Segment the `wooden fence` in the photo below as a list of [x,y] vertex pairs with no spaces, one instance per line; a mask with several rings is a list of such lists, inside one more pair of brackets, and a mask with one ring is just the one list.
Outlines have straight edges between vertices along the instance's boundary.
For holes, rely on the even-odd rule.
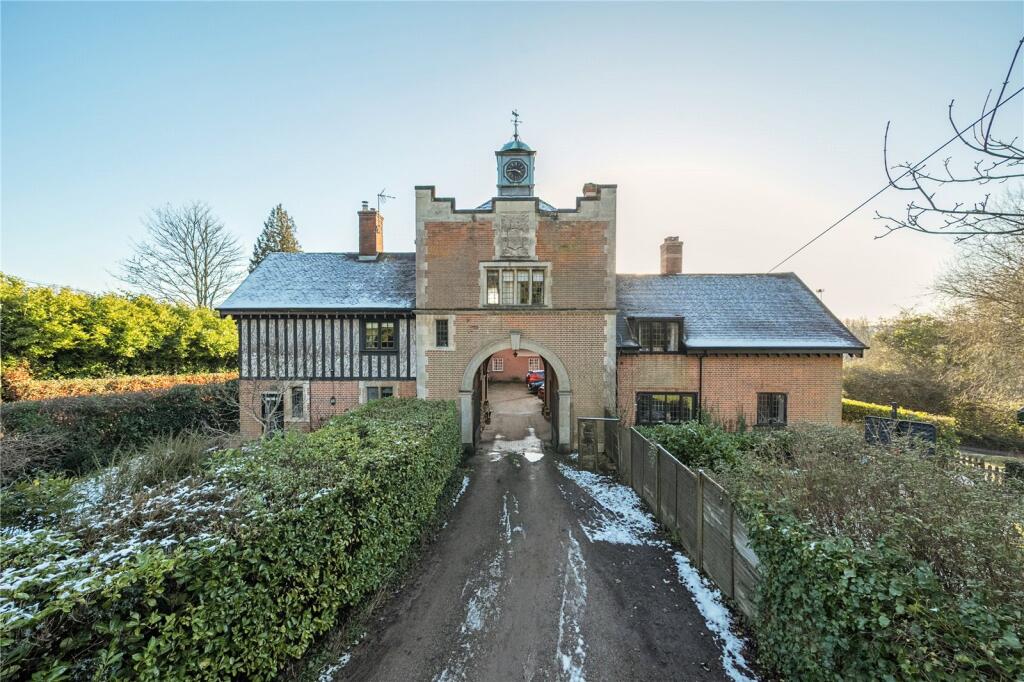
[[952,458],[960,464],[973,468],[982,470],[985,480],[997,483],[1003,483],[1005,479],[1005,471],[1004,467],[989,461],[980,456],[967,454],[962,452],[957,452]]
[[755,618],[755,595],[759,579],[758,558],[751,548],[744,523],[734,511],[732,502],[722,487],[701,470],[695,471],[683,464],[661,446],[647,439],[634,429],[616,426],[616,439],[608,444],[607,453],[614,461],[620,480],[632,487],[654,512],[657,519],[666,527],[677,534],[684,550],[694,564],[713,580],[723,594],[733,599],[743,613],[749,618]]

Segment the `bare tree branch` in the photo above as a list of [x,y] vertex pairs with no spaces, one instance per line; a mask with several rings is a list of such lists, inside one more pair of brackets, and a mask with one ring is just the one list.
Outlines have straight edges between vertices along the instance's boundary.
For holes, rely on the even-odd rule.
[[178,207],[169,205],[155,209],[145,222],[148,240],[135,244],[135,254],[122,262],[118,279],[159,299],[202,307],[211,307],[227,294],[239,276],[242,253],[238,243],[205,203],[194,202]]
[[947,115],[957,139],[973,154],[981,156],[967,163],[967,170],[956,169],[951,158],[944,158],[940,172],[930,172],[925,163],[890,163],[889,133],[891,125],[887,122],[883,143],[883,156],[886,175],[890,188],[909,193],[914,197],[905,205],[905,215],[895,216],[876,212],[876,218],[885,223],[885,230],[877,239],[904,228],[926,234],[953,235],[960,240],[979,235],[999,236],[1024,234],[1024,207],[1011,202],[998,207],[990,201],[991,193],[983,193],[981,198],[969,199],[957,196],[956,192],[966,195],[989,184],[1008,185],[1013,189],[1020,187],[1024,179],[1024,151],[1018,144],[1019,134],[1007,139],[996,138],[995,123],[1001,108],[1022,90],[1008,94],[1008,88],[1024,47],[1024,36],[1017,46],[992,108],[988,109],[992,94],[991,90],[985,97],[981,117],[964,129],[956,122],[953,111],[955,100],[949,103]]

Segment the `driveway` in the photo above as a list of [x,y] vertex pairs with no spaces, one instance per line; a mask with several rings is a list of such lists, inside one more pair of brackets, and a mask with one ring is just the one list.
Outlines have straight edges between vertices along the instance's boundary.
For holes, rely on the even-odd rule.
[[742,643],[728,631],[729,615],[683,557],[658,537],[651,517],[641,510],[632,491],[602,478],[573,470],[546,449],[524,421],[527,438],[513,441],[503,438],[482,444],[470,462],[468,479],[448,521],[405,584],[377,611],[366,635],[327,675],[339,680],[422,681],[475,680],[704,680],[751,679],[741,656]]

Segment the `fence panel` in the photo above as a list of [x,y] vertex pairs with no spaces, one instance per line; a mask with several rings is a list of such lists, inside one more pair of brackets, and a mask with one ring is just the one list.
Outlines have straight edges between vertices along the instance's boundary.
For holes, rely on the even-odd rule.
[[693,560],[696,566],[700,564],[700,542],[701,510],[702,505],[699,486],[701,481],[698,475],[683,464],[679,464],[676,473],[676,518],[678,531],[684,550]]
[[618,425],[618,464],[620,480],[624,481],[627,485],[631,485],[632,481],[632,465],[631,467],[632,438],[631,431],[624,427]]
[[736,515],[731,502],[723,488],[704,473],[691,470],[660,446],[648,440],[635,430],[623,428],[619,431],[620,459],[619,475],[623,481],[629,483],[654,512],[658,520],[669,529],[678,533],[683,548],[690,558],[718,587],[723,594],[735,600],[741,612],[749,618],[756,617],[755,596],[760,578],[758,558],[751,547],[746,527]]
[[750,619],[754,619],[756,615],[755,596],[760,577],[758,568],[759,561],[750,544],[746,526],[738,515],[733,514],[733,533],[732,537],[733,551],[733,584],[734,592],[733,596],[741,611]]
[[732,506],[722,487],[701,472],[703,522],[702,527],[702,568],[719,587],[723,594],[729,597],[733,597],[732,580],[733,566],[732,527]]
[[678,531],[676,515],[676,478],[677,466],[682,466],[676,459],[661,446],[656,446],[660,452],[658,478],[660,484],[656,487],[659,491],[659,516],[662,523],[672,531]]
[[657,512],[658,508],[658,469],[657,465],[658,453],[657,446],[649,441],[646,441],[646,446],[644,449],[644,458],[643,463],[644,469],[642,498],[647,502],[649,506]]
[[631,484],[635,492],[643,498],[644,477],[646,469],[645,464],[646,453],[648,448],[648,441],[633,429],[631,441],[631,461],[632,477]]

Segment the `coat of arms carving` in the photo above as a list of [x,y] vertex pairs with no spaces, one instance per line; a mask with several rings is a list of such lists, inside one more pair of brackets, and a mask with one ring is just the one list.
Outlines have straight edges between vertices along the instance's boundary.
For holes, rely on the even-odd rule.
[[534,235],[528,216],[524,214],[506,214],[499,217],[497,240],[497,257],[502,259],[511,258],[533,258]]

